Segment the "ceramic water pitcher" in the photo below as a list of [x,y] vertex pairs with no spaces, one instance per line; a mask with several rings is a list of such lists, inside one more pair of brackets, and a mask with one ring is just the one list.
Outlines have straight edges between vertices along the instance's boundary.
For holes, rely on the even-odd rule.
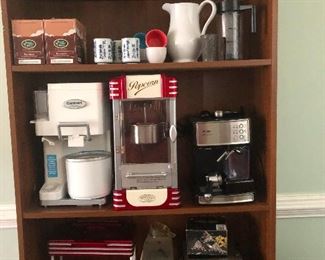
[[[168,3],[163,4],[162,9],[166,11],[170,14],[170,25],[168,33],[168,44],[167,46],[169,55],[173,60],[175,62],[187,62],[196,61],[200,55],[201,51],[201,47],[200,36],[205,34],[208,27],[212,20],[216,14],[216,6],[214,2],[210,0],[206,0],[199,4],[187,2],[181,3],[176,3],[172,4]],[[202,31],[200,31],[199,16],[202,9],[206,4],[210,4],[212,8],[211,14],[203,27]]]

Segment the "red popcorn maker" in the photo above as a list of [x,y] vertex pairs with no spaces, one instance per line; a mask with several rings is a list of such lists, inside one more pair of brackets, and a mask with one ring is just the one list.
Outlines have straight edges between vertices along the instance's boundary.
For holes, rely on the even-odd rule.
[[174,208],[180,206],[180,193],[178,189],[177,166],[177,151],[176,141],[177,137],[176,122],[176,111],[177,79],[162,74],[153,75],[134,75],[122,76],[112,79],[109,83],[110,97],[112,101],[114,142],[115,188],[113,195],[113,207],[117,210],[137,209]]

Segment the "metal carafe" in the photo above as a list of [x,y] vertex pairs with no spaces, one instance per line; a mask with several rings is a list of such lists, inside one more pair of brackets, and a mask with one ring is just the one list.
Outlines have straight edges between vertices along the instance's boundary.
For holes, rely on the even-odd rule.
[[240,5],[239,0],[223,0],[218,2],[217,13],[217,28],[219,37],[218,48],[218,59],[230,60],[243,59],[243,29],[240,21],[241,17],[241,13],[246,10],[251,10],[251,32],[254,33],[256,32],[256,5]]

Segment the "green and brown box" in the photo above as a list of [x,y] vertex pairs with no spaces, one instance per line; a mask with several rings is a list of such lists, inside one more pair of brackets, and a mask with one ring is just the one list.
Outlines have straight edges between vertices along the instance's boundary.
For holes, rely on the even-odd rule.
[[14,64],[45,64],[45,54],[44,37],[43,20],[12,20],[12,31],[14,54]]
[[44,21],[45,40],[46,56],[46,64],[61,64],[84,63],[85,61],[86,53],[86,31],[84,26],[76,19],[49,19]]

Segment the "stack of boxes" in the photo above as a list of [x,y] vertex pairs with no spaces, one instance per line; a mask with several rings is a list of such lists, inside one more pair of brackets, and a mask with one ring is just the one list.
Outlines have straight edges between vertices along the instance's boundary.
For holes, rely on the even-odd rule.
[[62,64],[85,63],[86,53],[86,31],[84,26],[76,19],[49,19],[47,20],[12,20],[12,29],[14,52],[14,64]]

